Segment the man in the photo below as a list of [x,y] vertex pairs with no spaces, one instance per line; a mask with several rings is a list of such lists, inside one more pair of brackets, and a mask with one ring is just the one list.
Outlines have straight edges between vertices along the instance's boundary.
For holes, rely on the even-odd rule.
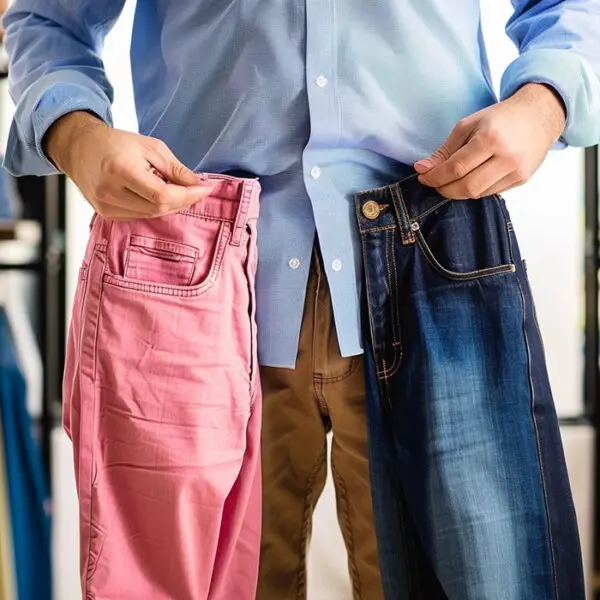
[[[138,1],[131,54],[140,136],[110,129],[112,92],[100,59],[103,39],[118,17],[125,0],[15,0],[5,20],[11,63],[11,88],[17,107],[8,145],[7,166],[13,173],[45,175],[60,170],[72,178],[98,213],[108,219],[139,219],[172,213],[197,201],[204,194],[193,171],[258,175],[262,185],[257,292],[260,361],[264,393],[263,445],[264,521],[258,600],[280,600],[306,597],[306,555],[313,511],[326,479],[326,431],[333,429],[332,465],[340,524],[346,544],[355,599],[382,599],[369,489],[360,313],[361,259],[352,198],[358,191],[389,184],[410,172],[404,165],[415,165],[423,183],[449,199],[478,198],[505,191],[529,179],[554,143],[584,146],[600,141],[599,25],[600,0],[513,0],[514,14],[507,31],[522,52],[503,77],[500,104],[494,101],[481,34],[479,9],[475,2],[282,2],[203,2],[147,0]],[[166,182],[148,177],[149,166],[161,173]]]

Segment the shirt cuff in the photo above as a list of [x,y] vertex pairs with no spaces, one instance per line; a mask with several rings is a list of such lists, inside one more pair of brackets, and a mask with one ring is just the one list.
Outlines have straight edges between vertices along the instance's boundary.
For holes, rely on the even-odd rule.
[[560,140],[561,145],[581,146],[581,147],[594,145],[600,142],[600,79],[580,56],[569,50],[551,49],[534,49],[525,52],[509,65],[502,78],[500,94],[501,100],[508,98],[526,83],[541,83],[552,87],[562,99],[566,108],[566,124]]
[[59,173],[56,168],[43,151],[43,139],[50,127],[61,117],[74,111],[85,111],[92,112],[108,124],[112,125],[110,101],[102,89],[90,78],[81,72],[70,70],[59,70],[45,76],[30,86],[17,105],[9,133],[7,148],[3,164],[6,169],[15,176],[28,175],[44,176]]

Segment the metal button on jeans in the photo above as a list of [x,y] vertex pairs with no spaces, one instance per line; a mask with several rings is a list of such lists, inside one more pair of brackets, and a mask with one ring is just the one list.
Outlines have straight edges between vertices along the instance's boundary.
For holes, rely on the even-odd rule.
[[378,218],[380,214],[385,207],[379,205],[376,201],[370,200],[363,205],[362,212],[365,217],[370,220],[374,220]]

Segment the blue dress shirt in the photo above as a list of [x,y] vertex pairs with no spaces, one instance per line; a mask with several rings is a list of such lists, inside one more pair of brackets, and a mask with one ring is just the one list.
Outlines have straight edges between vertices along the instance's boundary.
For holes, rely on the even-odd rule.
[[[359,317],[360,273],[359,247],[353,214],[353,196],[356,191],[390,182],[403,174],[402,163],[410,165],[439,146],[459,119],[495,102],[481,33],[479,3],[475,0],[138,0],[131,49],[133,80],[140,133],[162,138],[182,161],[195,170],[219,172],[234,171],[259,176],[263,188],[259,234],[258,313],[260,358],[263,365],[292,367],[295,363],[313,240],[318,236],[331,292],[340,348],[344,357],[362,352]],[[52,123],[67,112],[85,109],[110,122],[112,91],[101,62],[103,40],[121,12],[125,0],[14,0],[4,20],[10,59],[10,87],[16,106],[5,162],[12,174],[48,174],[56,171],[42,151],[42,138]],[[563,143],[582,146],[600,142],[600,0],[512,0],[514,14],[506,29],[522,53],[505,71],[500,94],[505,98],[526,82],[544,82],[554,87],[562,97],[569,113]]]

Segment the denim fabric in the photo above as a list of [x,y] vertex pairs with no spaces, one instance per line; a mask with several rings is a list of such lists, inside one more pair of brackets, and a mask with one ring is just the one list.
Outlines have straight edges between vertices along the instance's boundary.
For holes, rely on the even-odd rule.
[[52,588],[51,557],[51,521],[48,512],[49,492],[40,452],[34,440],[31,419],[26,407],[26,382],[19,367],[8,320],[4,310],[0,307],[0,425],[5,446],[6,472],[10,510],[18,600],[50,600]]
[[21,215],[21,204],[14,179],[4,168],[0,166],[0,219],[18,219]]
[[504,201],[495,195],[481,200],[448,201],[412,176],[392,185],[357,195],[357,214],[363,250],[368,333],[372,348],[366,355],[367,393],[373,498],[386,600],[583,600],[585,596],[577,525],[557,420],[546,369],[543,348],[524,264]]

